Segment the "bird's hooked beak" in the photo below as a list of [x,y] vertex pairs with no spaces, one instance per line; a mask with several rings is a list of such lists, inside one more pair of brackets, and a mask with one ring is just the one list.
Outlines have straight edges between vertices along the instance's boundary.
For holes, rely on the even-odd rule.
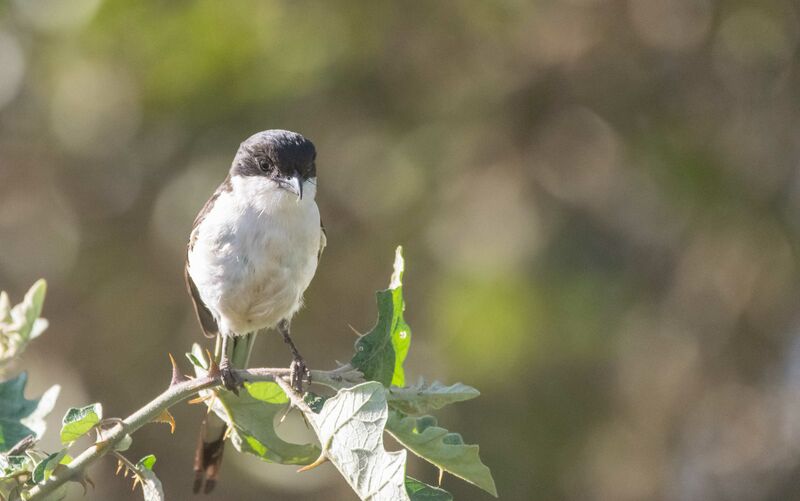
[[281,183],[282,187],[293,193],[297,195],[299,200],[302,200],[303,194],[303,181],[298,171],[295,171],[292,175],[284,179]]

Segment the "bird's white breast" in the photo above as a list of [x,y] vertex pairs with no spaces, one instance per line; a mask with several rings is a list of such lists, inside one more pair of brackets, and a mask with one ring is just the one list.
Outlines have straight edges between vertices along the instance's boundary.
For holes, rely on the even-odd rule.
[[259,176],[233,176],[231,180],[231,189],[221,193],[201,222],[197,225],[188,257],[189,272],[203,301],[217,320],[221,332],[239,335],[274,326],[281,320],[291,318],[302,304],[302,295],[312,279],[316,269],[321,236],[320,215],[314,199],[316,188],[315,179],[304,184],[304,195],[302,199],[278,186],[267,178]]

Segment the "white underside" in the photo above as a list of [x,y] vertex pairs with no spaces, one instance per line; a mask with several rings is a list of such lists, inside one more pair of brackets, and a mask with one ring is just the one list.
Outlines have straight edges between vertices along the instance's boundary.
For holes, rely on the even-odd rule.
[[320,215],[315,201],[316,179],[304,183],[304,194],[302,200],[263,176],[244,177],[235,175],[232,179],[232,190],[221,194],[203,220],[195,229],[194,244],[188,255],[188,271],[198,290],[200,297],[216,319],[221,332],[232,335],[242,335],[274,326],[283,319],[290,319],[302,305],[302,296],[315,274],[321,240]]

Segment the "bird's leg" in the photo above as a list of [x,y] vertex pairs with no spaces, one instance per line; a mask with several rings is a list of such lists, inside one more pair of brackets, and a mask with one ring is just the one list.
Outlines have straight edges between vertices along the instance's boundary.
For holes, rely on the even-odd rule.
[[282,335],[289,347],[293,357],[292,363],[290,367],[291,371],[291,385],[293,389],[299,393],[303,394],[303,381],[311,383],[311,377],[310,372],[303,358],[298,351],[290,336],[290,325],[288,320],[283,320],[277,326],[278,330]]
[[238,396],[239,392],[239,387],[243,386],[243,381],[233,372],[228,352],[230,347],[232,348],[230,341],[231,337],[226,334],[222,334],[222,338],[221,357],[219,367],[224,387]]

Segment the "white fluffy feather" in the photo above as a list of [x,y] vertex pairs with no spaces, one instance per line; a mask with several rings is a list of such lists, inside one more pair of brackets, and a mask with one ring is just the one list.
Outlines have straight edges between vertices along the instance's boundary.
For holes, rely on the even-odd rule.
[[302,305],[302,295],[312,279],[316,270],[321,239],[320,216],[315,200],[316,178],[304,182],[302,199],[280,187],[273,181],[261,176],[235,176],[231,178],[232,190],[221,193],[212,207],[195,229],[194,243],[188,255],[188,270],[204,303],[214,316],[222,333],[241,335],[274,326],[283,319],[290,319]]

